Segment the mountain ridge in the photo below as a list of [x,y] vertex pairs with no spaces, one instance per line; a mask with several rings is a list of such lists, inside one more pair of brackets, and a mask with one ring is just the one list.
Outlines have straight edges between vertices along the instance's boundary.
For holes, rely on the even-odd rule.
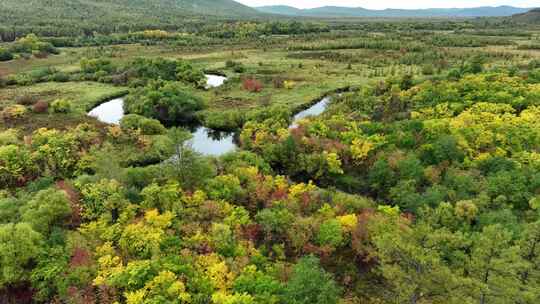
[[523,23],[531,23],[540,24],[540,8],[536,8],[524,13],[518,14],[512,16],[512,20]]
[[511,16],[516,14],[525,13],[532,8],[522,8],[510,6],[486,6],[470,8],[438,8],[416,9],[395,9],[373,10],[360,7],[352,7],[326,6],[308,9],[300,9],[290,6],[268,6],[254,7],[259,11],[264,13],[291,16],[314,17],[496,17]]

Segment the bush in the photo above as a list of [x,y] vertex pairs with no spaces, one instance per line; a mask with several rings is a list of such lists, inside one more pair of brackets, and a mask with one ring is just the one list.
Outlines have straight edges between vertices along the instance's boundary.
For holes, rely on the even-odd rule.
[[236,73],[244,73],[246,69],[245,68],[242,64],[240,64],[238,65],[233,68],[233,71]]
[[274,77],[272,81],[273,85],[274,88],[279,89],[283,88],[284,87],[284,83],[285,81],[282,77],[278,76],[276,77]]
[[0,134],[0,146],[9,145],[15,145],[19,143],[19,131],[15,129],[7,129],[9,130],[1,131]]
[[233,71],[237,73],[241,73],[245,72],[245,68],[243,64],[241,63],[229,60],[226,63],[226,68],[232,69]]
[[83,58],[80,63],[82,72],[85,74],[94,74],[100,72],[102,72],[106,74],[112,73],[114,71],[114,67],[111,61],[107,59],[101,58],[97,58],[93,59]]
[[36,98],[35,96],[27,95],[21,95],[23,96],[19,96],[16,98],[16,102],[17,104],[27,106],[32,105],[36,103]]
[[427,64],[422,67],[422,73],[425,75],[433,75],[434,73],[434,69],[433,65],[429,64]]
[[294,88],[296,84],[296,82],[291,80],[288,80],[284,82],[284,88],[290,90]]
[[246,78],[244,79],[243,80],[243,89],[250,92],[254,92],[256,93],[261,92],[263,88],[263,84],[259,81],[253,78]]
[[138,88],[126,97],[124,106],[127,112],[157,119],[162,122],[166,122],[170,123],[194,120],[195,112],[202,110],[204,107],[204,103],[202,99],[187,92],[185,87],[178,83],[174,82],[153,81],[147,86]]
[[334,304],[338,303],[339,296],[341,292],[340,289],[330,274],[325,271],[320,265],[319,260],[313,256],[308,256],[300,259],[298,263],[293,267],[293,271],[290,279],[287,285],[285,293],[285,303],[306,304]]
[[44,101],[37,101],[33,106],[33,111],[36,113],[46,113],[48,110],[49,106],[48,102]]
[[4,48],[0,48],[0,61],[9,61],[13,59],[14,57],[12,53],[8,50]]
[[5,120],[9,120],[16,119],[24,117],[27,113],[28,111],[26,107],[22,105],[13,105],[7,107],[0,113],[1,117]]
[[64,99],[56,99],[58,100],[53,101],[51,105],[51,109],[53,113],[67,113],[71,112],[72,108],[72,102],[68,100]]
[[69,75],[67,73],[61,72],[57,72],[51,76],[51,80],[55,82],[68,82],[70,79]]
[[129,114],[122,118],[120,125],[122,129],[127,130],[133,130],[140,131],[144,135],[157,135],[166,133],[166,129],[159,121],[155,119],[151,119],[135,114]]

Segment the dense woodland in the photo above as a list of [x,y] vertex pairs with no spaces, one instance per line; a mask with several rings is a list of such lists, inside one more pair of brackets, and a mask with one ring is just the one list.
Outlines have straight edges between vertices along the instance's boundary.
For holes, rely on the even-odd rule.
[[[18,14],[11,17],[14,25],[0,28],[0,135],[0,303],[253,304],[451,304],[540,304],[540,27],[505,18],[409,20],[302,20],[206,17],[195,14],[182,24],[172,12],[153,24],[152,15],[119,28],[112,18],[107,28],[92,22],[70,26],[75,18],[59,19],[58,24],[30,19],[22,26]],[[232,132],[237,150],[213,157],[193,149],[193,125],[213,128],[217,139],[223,131]],[[87,115],[90,109],[121,96],[125,114],[118,124],[107,124]],[[293,122],[293,116],[327,96],[331,99],[324,113]],[[208,87],[205,73],[228,77],[222,86]],[[25,6],[10,0],[12,12]]]

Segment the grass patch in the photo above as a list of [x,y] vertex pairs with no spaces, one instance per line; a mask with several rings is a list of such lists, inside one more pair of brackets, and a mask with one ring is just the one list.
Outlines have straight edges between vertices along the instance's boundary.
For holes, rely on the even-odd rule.
[[95,106],[107,100],[123,95],[127,93],[127,89],[122,87],[116,87],[111,85],[93,82],[70,82],[64,83],[49,82],[45,83],[41,83],[30,86],[20,87],[10,87],[0,90],[0,108],[14,103],[20,96],[30,96],[37,100],[41,100],[51,102],[59,98],[64,98],[73,102],[75,112],[85,113]]

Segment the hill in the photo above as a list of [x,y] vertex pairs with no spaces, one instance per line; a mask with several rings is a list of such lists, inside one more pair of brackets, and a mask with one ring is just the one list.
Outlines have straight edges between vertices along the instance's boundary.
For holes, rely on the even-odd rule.
[[414,10],[398,9],[372,10],[359,7],[357,8],[346,7],[328,6],[310,9],[299,9],[288,6],[265,6],[255,8],[261,12],[293,16],[320,17],[481,17],[510,16],[516,14],[527,12],[529,9],[509,6],[487,7],[465,8],[433,9],[418,9]]
[[38,30],[50,35],[56,35],[57,32],[71,30],[79,32],[82,27],[85,32],[111,32],[150,28],[178,28],[191,20],[198,20],[212,18],[255,16],[261,14],[254,9],[241,4],[232,0],[24,0],[1,0],[0,5],[0,31],[4,30],[28,32]]
[[540,24],[540,8],[536,8],[529,11],[525,13],[517,14],[513,16],[512,17],[513,20],[517,22],[526,23],[533,23]]

